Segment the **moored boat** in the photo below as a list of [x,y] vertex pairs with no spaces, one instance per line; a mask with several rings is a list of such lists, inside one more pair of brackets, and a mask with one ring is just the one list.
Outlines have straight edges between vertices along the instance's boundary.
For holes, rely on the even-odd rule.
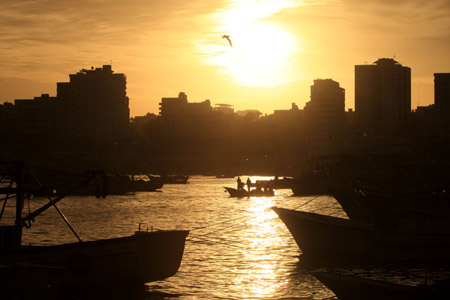
[[407,218],[421,219],[425,221],[429,219],[446,219],[449,215],[448,203],[449,199],[449,193],[444,191],[420,195],[400,195],[384,192],[381,190],[363,188],[362,186],[357,187],[350,184],[340,186],[336,186],[329,189],[330,193],[339,203],[350,219],[357,221],[366,221],[371,222],[380,227],[394,229],[398,228],[402,219]]
[[157,181],[138,179],[134,178],[131,183],[130,187],[130,191],[133,192],[151,192],[156,191],[162,188],[164,184],[165,183],[161,181]]
[[309,196],[326,195],[328,194],[327,183],[328,182],[311,180],[297,179],[291,179],[290,181],[289,179],[290,185],[290,187],[292,191],[294,196],[305,196],[303,197]]
[[9,249],[3,249],[0,253],[0,265],[35,264],[57,268],[63,268],[67,271],[62,273],[59,279],[61,285],[77,285],[127,281],[132,280],[138,283],[142,283],[165,279],[175,274],[180,266],[184,249],[185,240],[189,231],[155,231],[153,232],[137,232],[133,235],[123,237],[108,239],[48,246],[26,246]]
[[[45,270],[58,270],[57,283],[61,290],[78,290],[87,286],[94,288],[99,284],[129,283],[133,285],[142,285],[146,282],[161,280],[171,276],[177,272],[181,262],[184,250],[186,238],[189,230],[145,231],[140,230],[129,236],[90,241],[82,241],[70,225],[65,217],[63,218],[80,242],[56,245],[42,246],[23,246],[21,240],[23,227],[30,227],[33,220],[41,213],[51,206],[56,207],[56,203],[65,197],[59,196],[53,199],[49,196],[49,203],[25,216],[22,215],[24,197],[22,179],[25,175],[23,162],[15,162],[8,175],[4,174],[2,179],[9,178],[1,183],[2,201],[15,200],[15,219],[13,225],[9,224],[0,226],[0,266],[7,267],[6,271],[15,272],[17,266],[38,265],[44,269],[42,277],[49,276],[54,279],[53,273],[46,274]],[[58,211],[63,217],[62,212]]]
[[188,175],[180,174],[176,174],[172,175],[162,175],[158,176],[152,175],[147,175],[150,180],[154,182],[161,182],[165,184],[187,184],[189,179],[189,177]]
[[255,180],[257,181],[250,186],[259,187],[269,187],[272,189],[291,189],[292,187],[292,183],[295,182],[295,179],[288,177],[284,177],[281,179],[276,176],[274,179],[266,180]]
[[321,282],[336,294],[340,300],[358,300],[362,299],[371,300],[387,299],[392,300],[403,300],[436,299],[448,299],[450,290],[448,285],[449,281],[431,284],[409,285],[401,284],[351,275],[340,274],[329,271],[313,271],[312,274]]
[[255,189],[249,191],[244,189],[237,189],[229,187],[224,187],[226,191],[230,194],[230,197],[263,197],[274,196],[274,191],[270,189],[269,190]]
[[405,220],[397,230],[389,230],[381,229],[368,222],[358,222],[346,219],[312,213],[281,208],[273,207],[273,209],[288,228],[305,257],[315,261],[320,260],[330,262],[339,262],[365,264],[398,264],[402,265],[419,264],[437,264],[444,265],[450,263],[450,227],[448,222],[442,222],[416,223],[411,220]]

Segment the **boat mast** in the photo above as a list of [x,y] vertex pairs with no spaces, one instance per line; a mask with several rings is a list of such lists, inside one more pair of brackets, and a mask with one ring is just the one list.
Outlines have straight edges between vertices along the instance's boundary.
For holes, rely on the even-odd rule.
[[24,196],[23,195],[23,175],[24,163],[19,161],[14,162],[14,163],[16,167],[15,171],[16,193],[16,213],[15,224],[16,230],[20,231],[20,236],[21,238],[22,220],[22,215],[21,217],[22,212]]
[[0,225],[0,252],[18,248],[21,246],[22,232],[22,221],[21,214],[22,212],[24,195],[23,190],[23,182],[24,166],[23,162],[16,161],[12,163],[12,167],[4,174],[0,180],[7,178],[10,180],[9,187],[5,187],[0,189],[1,194],[5,193],[5,197],[1,200],[4,201],[0,215],[0,219],[5,211],[6,203],[10,197],[10,194],[15,194],[16,199],[15,204],[15,214],[14,225]]

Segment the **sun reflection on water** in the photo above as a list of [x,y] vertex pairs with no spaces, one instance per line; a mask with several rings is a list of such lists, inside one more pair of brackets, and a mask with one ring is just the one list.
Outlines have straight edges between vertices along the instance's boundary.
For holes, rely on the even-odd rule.
[[278,270],[279,264],[281,260],[277,252],[267,251],[282,244],[282,240],[278,235],[276,230],[273,225],[276,216],[270,208],[274,203],[274,199],[269,197],[249,198],[248,206],[244,213],[248,218],[246,226],[241,235],[243,247],[239,250],[242,255],[242,258],[252,271],[240,275],[235,277],[233,284],[239,291],[243,298],[268,297],[272,295],[284,285],[288,282],[280,282]]

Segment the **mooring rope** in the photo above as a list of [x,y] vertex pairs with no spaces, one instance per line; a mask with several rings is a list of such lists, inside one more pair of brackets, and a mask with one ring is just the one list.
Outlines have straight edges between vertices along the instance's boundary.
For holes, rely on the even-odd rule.
[[[249,226],[248,222],[260,215],[266,214],[268,209],[272,209],[269,206],[267,209],[257,214],[242,216],[210,224],[203,226],[196,227],[192,229],[187,241],[193,242],[204,243],[219,244],[226,245],[231,247],[242,248],[242,244],[234,241],[232,237],[228,237],[222,236],[228,233],[236,231],[236,228],[243,227],[241,230],[244,230],[244,228]],[[308,200],[300,205],[294,208],[295,211],[310,204],[314,201],[323,196],[324,195],[317,195]],[[322,208],[321,209],[327,208],[328,210],[335,209],[341,211],[343,209],[336,207],[324,207],[323,205],[316,209]],[[276,216],[274,217],[265,219],[264,222],[269,222],[279,218]],[[202,232],[200,231],[211,227],[212,231]],[[215,226],[225,225],[218,228]],[[221,236],[218,236],[219,232]]]

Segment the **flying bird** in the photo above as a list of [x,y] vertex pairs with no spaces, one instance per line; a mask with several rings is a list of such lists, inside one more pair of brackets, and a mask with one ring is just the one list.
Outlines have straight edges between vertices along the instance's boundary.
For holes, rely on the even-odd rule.
[[233,47],[232,44],[231,40],[229,35],[222,35],[222,39],[223,38],[227,39],[231,47]]

